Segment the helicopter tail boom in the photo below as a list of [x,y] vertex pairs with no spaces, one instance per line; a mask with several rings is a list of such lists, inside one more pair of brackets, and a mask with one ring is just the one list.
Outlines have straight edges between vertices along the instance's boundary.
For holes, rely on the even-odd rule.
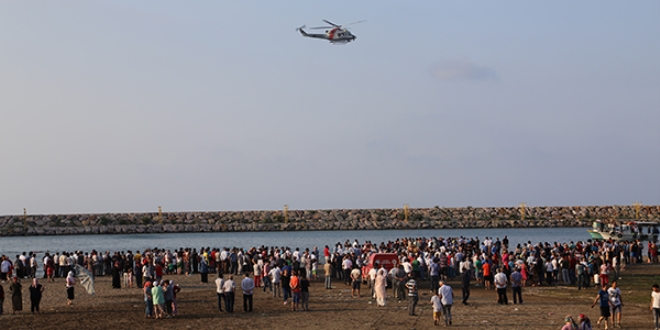
[[307,34],[303,29],[307,26],[304,25],[296,29],[304,36],[308,36],[308,32]]

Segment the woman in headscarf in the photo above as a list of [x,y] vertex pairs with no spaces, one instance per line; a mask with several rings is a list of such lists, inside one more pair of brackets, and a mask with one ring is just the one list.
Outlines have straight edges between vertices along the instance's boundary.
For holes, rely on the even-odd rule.
[[34,315],[35,309],[38,314],[40,310],[39,307],[42,296],[43,291],[45,290],[44,286],[38,283],[38,279],[34,277],[33,282],[33,283],[29,288],[31,304],[31,311]]
[[14,276],[12,279],[12,283],[10,285],[10,290],[12,294],[11,296],[12,298],[12,314],[15,314],[16,311],[22,311],[22,286],[19,281],[18,277]]
[[112,288],[115,289],[121,289],[121,275],[120,277],[121,269],[120,264],[117,260],[113,263],[112,274]]
[[205,257],[202,256],[200,261],[199,270],[201,277],[201,282],[202,284],[206,284],[208,283],[208,279],[209,267]]
[[75,276],[73,271],[69,271],[68,275],[66,279],[67,302],[67,306],[71,306],[75,297],[74,294],[74,287],[76,283],[76,281]]
[[386,279],[386,271],[382,268],[378,270],[376,278],[374,284],[376,300],[378,306],[384,307],[386,304],[386,288],[387,284]]
[[578,324],[574,321],[570,315],[567,315],[564,320],[565,322],[564,326],[560,329],[563,330],[578,330]]

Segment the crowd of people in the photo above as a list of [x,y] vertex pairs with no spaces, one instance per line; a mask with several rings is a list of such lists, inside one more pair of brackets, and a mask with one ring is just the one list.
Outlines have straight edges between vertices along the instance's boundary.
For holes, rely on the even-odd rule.
[[[627,264],[641,263],[645,245],[641,242],[594,241],[559,243],[526,243],[509,246],[508,237],[502,239],[489,237],[484,239],[460,237],[405,238],[379,243],[353,241],[327,246],[321,251],[317,248],[301,250],[287,247],[217,248],[181,248],[174,250],[155,248],[142,251],[90,252],[60,252],[52,255],[47,251],[42,260],[43,278],[50,282],[59,277],[67,277],[67,304],[74,300],[75,264],[85,268],[91,276],[112,276],[112,288],[141,287],[145,303],[145,316],[149,318],[167,318],[177,316],[176,294],[182,289],[164,277],[172,275],[198,275],[201,283],[209,283],[209,275],[214,273],[219,310],[233,313],[236,286],[235,277],[241,276],[240,285],[245,313],[253,311],[253,294],[257,289],[272,293],[274,298],[281,298],[284,305],[290,304],[292,310],[309,310],[309,282],[317,280],[319,262],[323,264],[325,289],[332,289],[335,281],[350,287],[352,298],[361,298],[361,285],[367,283],[370,288],[369,296],[379,306],[387,305],[387,287],[392,289],[392,299],[409,302],[408,313],[415,316],[419,286],[428,283],[436,323],[451,324],[451,308],[454,299],[453,290],[446,281],[460,279],[461,304],[469,305],[470,289],[476,286],[488,290],[495,290],[498,304],[508,305],[508,292],[512,291],[514,304],[523,304],[522,288],[530,286],[575,286],[579,289],[602,286],[593,305],[600,303],[602,320],[614,326],[621,325],[621,298],[615,282]],[[39,263],[37,254],[24,252],[13,261],[3,255],[0,265],[0,278],[3,282],[11,279],[12,302],[21,300],[21,278],[33,278],[30,295],[33,302],[32,311],[39,312],[39,301],[45,286],[38,283],[37,274]],[[396,254],[396,261],[392,264],[376,264],[363,268],[374,253]],[[658,263],[657,246],[652,242],[648,242],[647,262]],[[604,307],[608,307],[614,318],[605,317]],[[19,311],[23,308],[18,302],[11,311]],[[4,301],[4,293],[0,285],[0,296]],[[579,317],[581,323],[589,320]]]

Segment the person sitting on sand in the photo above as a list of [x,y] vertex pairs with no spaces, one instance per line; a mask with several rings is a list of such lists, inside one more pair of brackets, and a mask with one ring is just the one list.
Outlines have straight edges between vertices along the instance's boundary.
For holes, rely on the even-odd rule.
[[564,319],[565,323],[561,330],[578,330],[578,326],[577,324],[570,315],[567,315]]

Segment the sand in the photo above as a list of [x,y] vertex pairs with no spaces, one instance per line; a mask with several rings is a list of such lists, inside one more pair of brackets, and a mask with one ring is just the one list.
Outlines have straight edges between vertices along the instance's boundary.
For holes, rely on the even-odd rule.
[[[54,283],[42,281],[46,288],[40,314],[31,314],[28,290],[30,280],[23,280],[24,309],[20,314],[10,315],[11,307],[8,285],[2,284],[5,290],[4,315],[0,316],[1,329],[352,329],[436,329],[433,323],[428,280],[421,284],[417,316],[408,316],[407,302],[398,303],[391,297],[392,291],[388,289],[388,302],[386,307],[378,307],[369,298],[369,286],[363,285],[361,298],[351,298],[350,288],[334,281],[332,290],[325,290],[322,279],[312,283],[310,290],[310,311],[292,312],[289,305],[284,305],[281,298],[273,298],[271,294],[256,290],[254,296],[254,312],[243,313],[241,292],[236,293],[235,313],[218,312],[213,275],[209,277],[210,284],[201,284],[199,276],[172,275],[165,278],[174,280],[182,289],[178,296],[179,314],[176,318],[154,320],[145,318],[143,297],[140,288],[112,289],[109,277],[97,277],[94,296],[88,295],[81,286],[76,286],[76,298],[73,307],[67,307],[64,279],[56,279]],[[461,292],[459,281],[450,281],[457,300],[453,307],[453,325],[449,328],[464,329],[560,329],[565,315],[583,313],[590,317],[595,329],[600,310],[589,308],[597,292],[594,288],[578,291],[576,287],[523,287],[524,304],[515,306],[509,289],[509,305],[497,305],[495,291],[472,286],[469,306],[460,305]],[[644,276],[652,281],[657,278],[652,275],[660,273],[660,265],[642,265],[628,268],[619,282],[623,293],[623,329],[653,329],[653,319],[648,307],[649,301],[640,297],[650,295],[650,287],[645,284],[631,287],[636,281],[632,280],[626,286],[626,279]],[[638,297],[626,302],[628,295]],[[240,286],[240,276],[236,285]]]

